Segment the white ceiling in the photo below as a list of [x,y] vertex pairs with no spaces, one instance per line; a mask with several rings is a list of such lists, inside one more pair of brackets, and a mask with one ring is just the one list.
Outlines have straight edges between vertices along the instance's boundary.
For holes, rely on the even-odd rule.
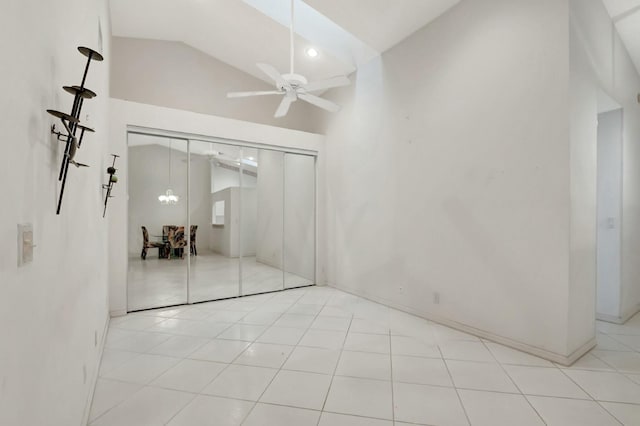
[[[110,0],[113,35],[118,36],[183,42],[243,71],[271,83],[256,67],[257,62],[271,63],[282,72],[289,72],[289,33],[287,12],[290,0]],[[457,4],[459,0],[303,0],[295,0],[297,13],[295,18],[296,36],[295,44],[296,60],[296,72],[305,75],[310,81],[352,73],[360,62],[395,45]],[[313,60],[302,54],[309,45],[320,46],[321,55]]]
[[609,12],[623,41],[633,60],[637,70],[640,72],[640,0],[603,0]]
[[305,2],[322,14],[328,17],[358,38],[379,52],[384,52],[426,25],[460,2],[459,0],[321,0],[305,0]]

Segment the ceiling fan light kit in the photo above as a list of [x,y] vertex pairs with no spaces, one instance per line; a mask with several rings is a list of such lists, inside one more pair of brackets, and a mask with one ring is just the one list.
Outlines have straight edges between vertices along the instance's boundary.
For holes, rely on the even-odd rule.
[[[313,94],[309,92],[321,91],[332,88],[346,86],[350,84],[350,80],[345,76],[338,76],[313,82],[309,82],[303,75],[295,74],[294,63],[294,0],[291,0],[290,43],[290,72],[282,75],[274,66],[264,63],[258,63],[257,67],[265,74],[274,81],[276,90],[264,91],[240,92],[232,92],[227,94],[227,98],[238,98],[258,96],[277,95],[284,95],[284,96],[276,111],[274,116],[278,118],[286,116],[290,108],[291,104],[299,99],[330,112],[336,112],[340,110],[340,106],[330,101]],[[316,55],[311,57],[319,56],[317,50],[313,49]]]

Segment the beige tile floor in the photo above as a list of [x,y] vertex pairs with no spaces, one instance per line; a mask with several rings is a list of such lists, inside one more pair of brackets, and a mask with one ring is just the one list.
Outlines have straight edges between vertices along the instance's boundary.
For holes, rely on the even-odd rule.
[[598,322],[598,348],[568,368],[426,321],[330,288],[310,287],[277,293],[133,314],[111,321],[90,416],[90,426],[166,425],[173,426],[229,425],[324,426],[488,425],[525,426],[529,425],[574,426],[640,425],[640,314],[622,326]]

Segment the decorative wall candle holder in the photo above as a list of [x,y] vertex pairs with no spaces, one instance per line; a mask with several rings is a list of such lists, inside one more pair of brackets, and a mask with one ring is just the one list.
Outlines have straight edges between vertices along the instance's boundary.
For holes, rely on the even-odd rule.
[[113,162],[112,166],[107,168],[107,173],[109,176],[108,183],[102,185],[102,188],[106,190],[106,193],[104,202],[103,219],[106,214],[107,205],[109,198],[114,198],[111,194],[112,188],[113,188],[113,184],[117,183],[118,179],[115,174],[117,170],[115,166],[116,159],[119,158],[119,155],[111,154],[113,158]]
[[[89,68],[91,61],[103,61],[103,56],[99,53],[87,47],[78,47],[78,51],[87,58],[87,63],[84,71],[81,86],[63,86],[63,90],[74,96],[73,106],[70,114],[54,110],[48,109],[47,112],[60,120],[63,126],[63,130],[57,130],[54,123],[51,129],[51,133],[56,135],[58,140],[65,143],[65,149],[59,172],[59,181],[62,181],[57,207],[56,214],[60,214],[61,207],[65,188],[69,164],[72,164],[77,167],[88,167],[87,165],[75,161],[75,156],[82,143],[85,132],[94,132],[94,130],[80,124],[80,116],[84,100],[94,98],[96,93],[86,88],[85,84]],[[81,132],[77,137],[78,130]]]

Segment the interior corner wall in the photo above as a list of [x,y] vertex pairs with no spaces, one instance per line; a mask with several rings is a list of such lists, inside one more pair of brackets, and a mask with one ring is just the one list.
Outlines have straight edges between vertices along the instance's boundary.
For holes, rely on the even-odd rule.
[[[640,256],[640,143],[640,105],[637,101],[637,95],[640,91],[640,76],[621,40],[601,0],[570,0],[571,12],[571,49],[573,58],[578,51],[583,58],[582,74],[590,76],[591,86],[584,89],[590,92],[602,89],[623,108],[622,172],[622,219],[620,232],[622,236],[621,259],[621,297],[620,316],[613,319],[621,323],[640,310],[640,264],[637,260]],[[597,112],[590,111],[587,119],[595,122]],[[596,130],[592,128],[590,137],[593,138]]]
[[113,37],[113,60],[111,64],[111,97],[120,99],[185,110],[309,132],[317,132],[319,120],[316,118],[329,114],[304,102],[295,102],[286,117],[277,119],[273,116],[281,100],[281,96],[267,96],[237,99],[227,99],[227,93],[234,91],[273,90],[273,86],[214,58],[181,42]]
[[595,324],[597,273],[597,134],[598,92],[587,66],[587,57],[584,52],[574,47],[575,37],[570,33],[570,75],[569,94],[570,106],[569,117],[570,139],[570,180],[571,202],[570,227],[570,269],[568,315],[568,330],[567,350],[570,354],[579,349],[587,342],[593,343],[595,336]]
[[331,285],[560,362],[571,362],[567,347],[571,215],[569,121],[568,1],[479,0],[464,2],[359,70],[352,87],[330,91],[328,95],[344,107],[328,124],[326,136],[326,175],[327,279]]
[[[3,198],[0,214],[0,237],[4,243],[0,264],[0,425],[41,425],[64,426],[85,424],[101,353],[101,343],[108,319],[107,274],[107,222],[102,217],[103,192],[101,186],[107,177],[105,171],[111,160],[108,154],[109,128],[108,118],[110,43],[110,25],[107,1],[63,0],[52,2],[23,0],[4,2],[0,16],[0,49],[4,58],[0,73],[0,125],[3,135],[3,164],[0,170]],[[46,113],[46,108],[70,112],[74,98],[62,90],[62,85],[75,85],[81,82],[86,60],[77,50],[77,46],[87,46],[103,52],[105,62],[92,62],[86,85],[98,94],[97,98],[85,101],[81,120],[97,131],[86,136],[76,159],[91,166],[80,169],[70,167],[61,214],[56,216],[56,203],[59,190],[58,171],[65,147],[51,135],[51,126],[61,127],[60,121]],[[33,262],[17,267],[17,224],[33,223],[35,249]]]

